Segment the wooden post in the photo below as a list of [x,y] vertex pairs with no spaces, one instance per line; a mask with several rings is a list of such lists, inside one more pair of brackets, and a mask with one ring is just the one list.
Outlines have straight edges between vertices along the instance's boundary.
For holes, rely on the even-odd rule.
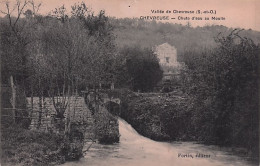
[[15,122],[15,116],[16,102],[16,90],[13,79],[13,78],[12,74],[10,77],[10,81],[12,93],[12,98],[11,102],[13,110],[12,108],[13,120],[14,124]]
[[112,82],[111,85],[111,90],[114,90],[114,82]]
[[33,82],[31,78],[31,113],[30,117],[32,115],[33,109],[33,96],[34,98],[33,93]]

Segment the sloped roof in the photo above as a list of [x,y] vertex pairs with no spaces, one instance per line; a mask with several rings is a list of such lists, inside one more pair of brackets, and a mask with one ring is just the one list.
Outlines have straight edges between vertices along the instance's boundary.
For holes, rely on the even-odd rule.
[[164,43],[160,45],[157,46],[156,49],[164,48],[165,49],[169,49],[167,48],[172,49],[177,49],[173,46],[172,46],[166,42],[167,43]]

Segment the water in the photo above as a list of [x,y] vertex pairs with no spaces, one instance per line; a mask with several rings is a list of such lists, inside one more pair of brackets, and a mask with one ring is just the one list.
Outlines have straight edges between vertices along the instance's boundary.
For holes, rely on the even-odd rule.
[[[230,155],[226,152],[221,151],[215,146],[207,146],[190,142],[173,143],[169,143],[157,142],[149,139],[138,134],[128,123],[121,119],[119,119],[119,130],[121,135],[119,144],[111,145],[107,145],[93,144],[89,150],[85,155],[80,161],[72,162],[68,162],[63,165],[66,166],[132,166],[176,166],[228,166],[226,165],[235,166],[250,166],[250,163],[238,157]],[[203,158],[195,157],[198,153],[206,155],[207,158]]]

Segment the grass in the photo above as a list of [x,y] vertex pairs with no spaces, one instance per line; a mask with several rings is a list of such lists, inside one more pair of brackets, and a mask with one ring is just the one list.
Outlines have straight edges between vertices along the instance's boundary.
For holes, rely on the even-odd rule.
[[59,135],[52,133],[47,133],[36,131],[32,131],[21,128],[18,126],[13,126],[8,128],[2,129],[1,141],[2,147],[2,154],[1,159],[2,159],[1,163],[4,165],[35,165],[39,166],[54,165],[60,164],[65,162],[65,158],[66,150],[68,146],[68,142],[63,135]]

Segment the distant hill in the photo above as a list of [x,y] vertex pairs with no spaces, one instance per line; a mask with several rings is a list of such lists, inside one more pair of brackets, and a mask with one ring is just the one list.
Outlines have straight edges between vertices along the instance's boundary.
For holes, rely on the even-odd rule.
[[[114,27],[114,33],[116,36],[116,43],[119,48],[126,46],[131,46],[138,45],[142,47],[154,48],[156,46],[167,42],[171,45],[176,47],[178,55],[178,60],[181,61],[181,54],[186,50],[199,50],[208,48],[212,48],[216,47],[216,42],[215,44],[214,38],[220,33],[227,35],[234,29],[230,28],[220,25],[214,25],[194,28],[188,25],[175,24],[167,23],[158,23],[154,21],[149,22],[137,19],[132,19],[128,18],[120,19],[110,18],[111,23]],[[250,38],[256,43],[260,43],[260,32],[249,29],[240,32],[240,35],[244,37]]]

